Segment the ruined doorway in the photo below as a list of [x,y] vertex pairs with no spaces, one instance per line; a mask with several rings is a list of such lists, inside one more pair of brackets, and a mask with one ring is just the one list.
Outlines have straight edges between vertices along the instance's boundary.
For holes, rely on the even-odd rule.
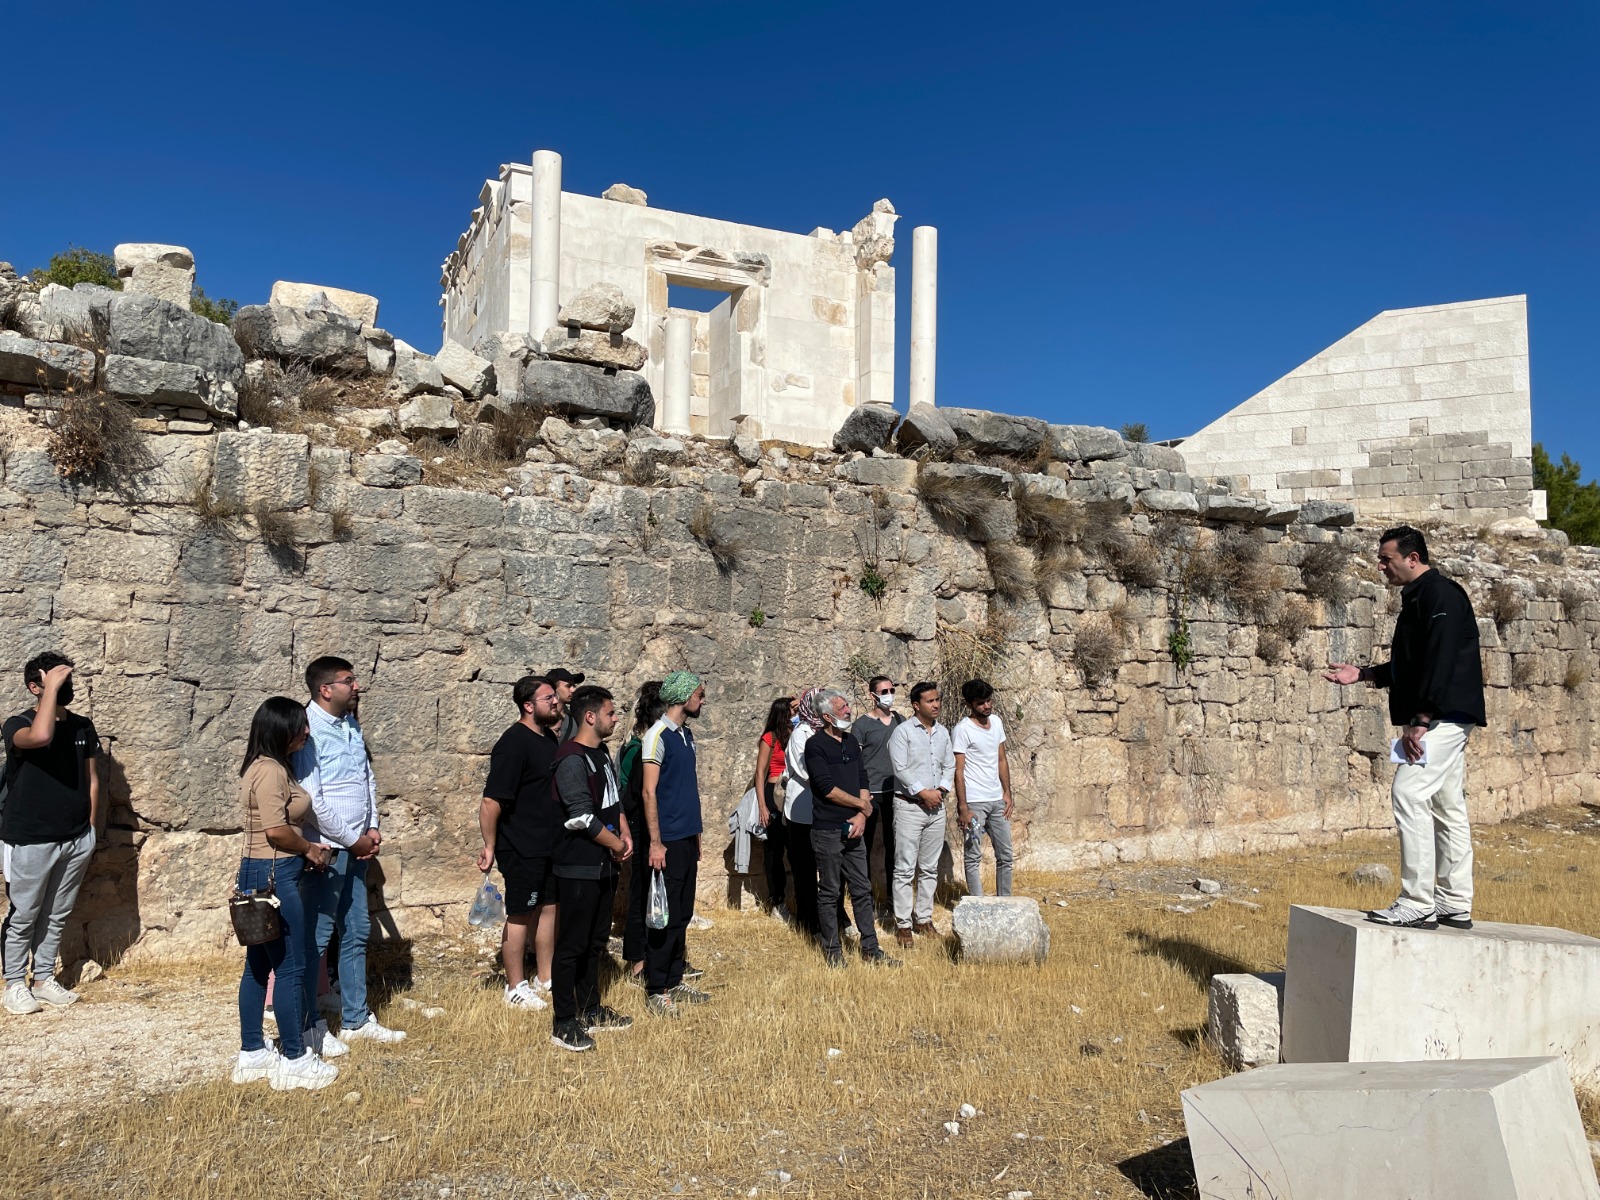
[[736,431],[735,419],[743,412],[741,339],[737,335],[737,314],[746,288],[723,282],[669,277],[666,315],[689,318],[693,329],[690,369],[691,387],[690,430],[699,436],[726,436]]

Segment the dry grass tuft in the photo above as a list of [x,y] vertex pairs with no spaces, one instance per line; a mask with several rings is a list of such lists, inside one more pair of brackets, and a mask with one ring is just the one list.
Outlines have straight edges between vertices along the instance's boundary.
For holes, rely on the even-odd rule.
[[1562,682],[1565,690],[1569,692],[1576,691],[1589,681],[1591,674],[1591,668],[1589,663],[1579,656],[1573,655],[1569,660],[1564,673]]
[[737,569],[743,547],[739,541],[724,534],[719,530],[711,505],[703,502],[688,523],[689,532],[710,554],[717,569],[722,575],[730,575]]
[[1110,554],[1108,562],[1115,577],[1126,586],[1150,589],[1161,583],[1166,578],[1166,570],[1160,551],[1148,540],[1127,539],[1116,545]]
[[494,449],[497,457],[508,464],[523,461],[528,449],[537,443],[539,430],[545,419],[552,414],[544,405],[528,403],[493,409]]
[[1014,490],[1018,532],[1024,540],[1034,542],[1047,551],[1063,547],[1080,541],[1088,517],[1083,505],[1067,499],[1050,496],[1020,487]]
[[261,503],[252,508],[251,516],[259,536],[264,544],[271,548],[282,549],[292,549],[298,546],[298,535],[296,523],[291,515]]
[[133,409],[124,401],[99,393],[66,395],[47,445],[47,452],[61,477],[75,481],[100,481],[112,486],[132,482],[137,475],[151,466],[152,459],[145,435],[135,426]]
[[1533,686],[1537,678],[1537,667],[1536,656],[1529,654],[1520,654],[1511,656],[1510,680],[1513,687],[1525,690]]
[[1073,659],[1086,686],[1097,687],[1114,675],[1122,656],[1121,641],[1109,617],[1093,614],[1080,621],[1075,631],[1073,650]]
[[1523,617],[1526,611],[1526,601],[1514,584],[1507,580],[1501,579],[1493,582],[1489,590],[1487,608],[1497,627],[1502,628]]
[[229,523],[239,515],[238,509],[231,501],[218,497],[212,490],[209,475],[197,478],[190,500],[191,505],[203,529],[216,534],[225,531]]
[[1272,628],[1283,640],[1292,645],[1297,644],[1304,635],[1312,626],[1314,619],[1314,608],[1301,597],[1290,595],[1283,598],[1273,619]]
[[984,678],[993,683],[998,669],[1009,651],[1009,642],[1015,628],[1013,619],[995,609],[991,609],[986,626],[976,631],[941,624],[936,633],[938,655],[936,680],[943,698],[941,721],[951,727],[966,714],[960,699],[960,685],[973,678]]
[[960,475],[928,470],[925,462],[919,468],[917,478],[917,492],[934,518],[950,527],[964,529],[970,521],[981,523],[996,501],[1004,498],[1006,491],[1005,481],[996,477],[977,475]]
[[1302,579],[1302,588],[1308,596],[1330,604],[1342,604],[1354,595],[1355,588],[1349,572],[1349,554],[1335,543],[1319,543],[1305,548],[1299,567]]
[[1048,607],[1051,603],[1055,588],[1070,575],[1081,568],[1082,556],[1073,548],[1058,548],[1044,551],[1036,557],[1033,570],[1035,592],[1040,602]]
[[1036,584],[1032,560],[1027,552],[1012,544],[993,542],[984,546],[986,562],[992,579],[995,592],[1003,598],[1016,601],[1035,593]]
[[1569,580],[1562,584],[1558,598],[1565,616],[1570,619],[1580,616],[1582,606],[1588,601],[1589,597],[1585,590],[1574,581]]
[[1104,506],[1091,504],[1085,509],[1085,525],[1079,544],[1086,558],[1092,563],[1111,564],[1131,551],[1132,541],[1130,530],[1119,514]]
[[1287,641],[1275,629],[1268,628],[1257,631],[1256,657],[1268,665],[1279,665],[1287,659],[1289,647]]

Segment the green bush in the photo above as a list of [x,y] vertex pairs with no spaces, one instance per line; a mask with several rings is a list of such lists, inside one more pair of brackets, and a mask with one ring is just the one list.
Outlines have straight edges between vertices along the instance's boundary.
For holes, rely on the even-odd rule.
[[48,267],[39,267],[30,273],[30,281],[37,290],[50,283],[70,288],[79,283],[97,284],[116,290],[122,289],[112,256],[69,245],[68,249],[51,257]]
[[1150,439],[1147,425],[1142,422],[1131,422],[1123,425],[1120,432],[1124,440],[1131,443],[1147,443]]
[[218,298],[214,300],[207,296],[202,288],[196,286],[193,290],[190,303],[191,311],[217,323],[229,325],[240,306],[238,302],[227,298]]

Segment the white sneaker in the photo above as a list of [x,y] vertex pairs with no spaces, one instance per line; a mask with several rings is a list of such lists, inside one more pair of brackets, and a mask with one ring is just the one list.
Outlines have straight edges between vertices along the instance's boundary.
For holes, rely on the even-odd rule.
[[1386,909],[1370,911],[1366,915],[1366,919],[1371,922],[1398,928],[1436,929],[1438,925],[1437,915],[1433,909],[1419,910],[1406,903],[1403,899],[1398,899]]
[[270,1078],[282,1057],[275,1048],[269,1046],[260,1050],[240,1052],[232,1071],[231,1079],[234,1084],[243,1084]]
[[41,982],[35,982],[31,990],[32,995],[36,1000],[58,1007],[64,1007],[80,1000],[79,994],[66,988],[53,978]]
[[524,980],[514,988],[509,987],[505,988],[505,1002],[508,1006],[536,1010],[545,1010],[548,1006],[548,1002],[536,989],[530,986],[528,981]]
[[303,1039],[307,1049],[321,1058],[329,1060],[349,1053],[348,1045],[330,1032],[326,1021],[319,1021],[303,1032]]
[[552,990],[552,982],[549,980],[542,980],[535,977],[528,981],[535,990],[541,995],[545,997],[550,997]]
[[268,1077],[272,1090],[282,1091],[298,1088],[313,1090],[325,1087],[337,1077],[337,1068],[321,1059],[308,1048],[298,1059],[287,1059],[280,1056],[276,1067]]
[[340,1030],[343,1041],[370,1040],[387,1044],[403,1041],[407,1035],[404,1031],[384,1027],[377,1021],[376,1017],[369,1014],[367,1020],[361,1025],[353,1029]]
[[14,1015],[26,1015],[42,1011],[42,1006],[25,983],[17,982],[9,985],[4,989],[3,1004],[6,1011]]

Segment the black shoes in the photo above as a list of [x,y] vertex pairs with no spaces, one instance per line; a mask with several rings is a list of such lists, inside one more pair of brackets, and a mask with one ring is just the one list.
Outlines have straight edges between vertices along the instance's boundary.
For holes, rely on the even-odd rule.
[[870,951],[863,951],[861,955],[864,962],[874,966],[897,968],[902,966],[902,961],[890,956],[879,947]]
[[593,1050],[596,1044],[585,1030],[583,1024],[575,1019],[568,1019],[555,1024],[551,1039],[553,1045],[570,1051],[579,1052]]
[[1439,912],[1437,916],[1438,923],[1453,929],[1468,930],[1473,929],[1473,923],[1469,913],[1447,913]]
[[584,1015],[582,1022],[586,1031],[590,1033],[596,1032],[626,1030],[632,1027],[633,1019],[605,1006],[601,1006]]

